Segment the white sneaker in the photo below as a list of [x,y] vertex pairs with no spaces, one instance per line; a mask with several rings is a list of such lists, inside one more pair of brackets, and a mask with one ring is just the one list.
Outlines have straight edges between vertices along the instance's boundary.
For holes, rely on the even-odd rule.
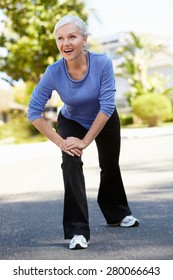
[[74,236],[71,240],[69,244],[69,249],[86,249],[88,246],[89,242],[87,242],[86,238],[82,235],[74,235]]
[[114,227],[118,226],[125,227],[134,227],[139,225],[139,220],[138,220],[131,215],[130,216],[126,216],[122,221],[118,223],[110,224],[110,225]]
[[139,220],[135,218],[131,215],[130,216],[126,216],[120,223],[119,225],[122,227],[134,227],[139,225]]

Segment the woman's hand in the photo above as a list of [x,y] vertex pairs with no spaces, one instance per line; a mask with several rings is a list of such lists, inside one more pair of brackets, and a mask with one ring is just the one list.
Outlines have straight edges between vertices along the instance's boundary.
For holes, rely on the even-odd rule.
[[42,118],[35,119],[32,123],[38,130],[50,140],[58,146],[61,150],[65,152],[71,156],[78,156],[78,157],[82,156],[82,149],[77,148],[73,147],[64,149],[63,147],[67,140],[62,138],[47,122],[46,120]]
[[65,152],[74,150],[78,152],[83,150],[87,146],[84,142],[84,141],[78,138],[74,137],[68,137],[68,138],[63,140],[60,146],[60,148],[62,151],[66,151]]
[[68,150],[60,149],[69,155],[72,156],[76,156],[81,157],[83,153],[82,150],[78,149],[72,149]]

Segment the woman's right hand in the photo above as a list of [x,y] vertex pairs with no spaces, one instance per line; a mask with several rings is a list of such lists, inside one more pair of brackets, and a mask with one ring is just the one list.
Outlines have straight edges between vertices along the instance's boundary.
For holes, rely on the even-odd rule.
[[81,157],[83,153],[82,150],[76,149],[71,149],[73,150],[65,151],[64,152],[71,156],[76,156]]
[[62,151],[66,153],[71,156],[76,156],[81,157],[83,153],[83,151],[77,148],[76,148],[69,150],[64,150],[60,148],[61,150]]

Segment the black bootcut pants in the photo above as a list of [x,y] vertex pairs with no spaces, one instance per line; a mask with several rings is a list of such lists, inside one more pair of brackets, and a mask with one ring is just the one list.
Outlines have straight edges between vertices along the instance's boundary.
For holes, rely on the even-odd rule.
[[[97,200],[100,208],[108,224],[113,224],[122,220],[126,216],[131,214],[131,213],[127,200],[121,175],[119,164],[120,142],[120,124],[118,115],[116,109],[113,114],[95,140],[97,145],[100,170],[100,183]],[[64,234],[65,239],[71,239],[75,234],[80,235],[84,235],[88,241],[90,238],[90,233],[87,201],[84,176],[83,171],[83,165],[82,158],[75,156],[73,157],[63,152],[62,153],[62,167],[65,191],[64,198],[64,214],[63,218]],[[65,118],[60,111],[58,118],[58,133],[64,138],[71,136],[82,139],[88,131],[78,123],[74,121]]]

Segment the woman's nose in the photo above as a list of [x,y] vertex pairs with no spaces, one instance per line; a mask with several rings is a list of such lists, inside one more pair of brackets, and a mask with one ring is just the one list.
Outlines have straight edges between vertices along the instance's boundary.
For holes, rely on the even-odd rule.
[[66,38],[65,40],[64,38],[64,43],[65,45],[69,45],[70,43],[68,38]]

